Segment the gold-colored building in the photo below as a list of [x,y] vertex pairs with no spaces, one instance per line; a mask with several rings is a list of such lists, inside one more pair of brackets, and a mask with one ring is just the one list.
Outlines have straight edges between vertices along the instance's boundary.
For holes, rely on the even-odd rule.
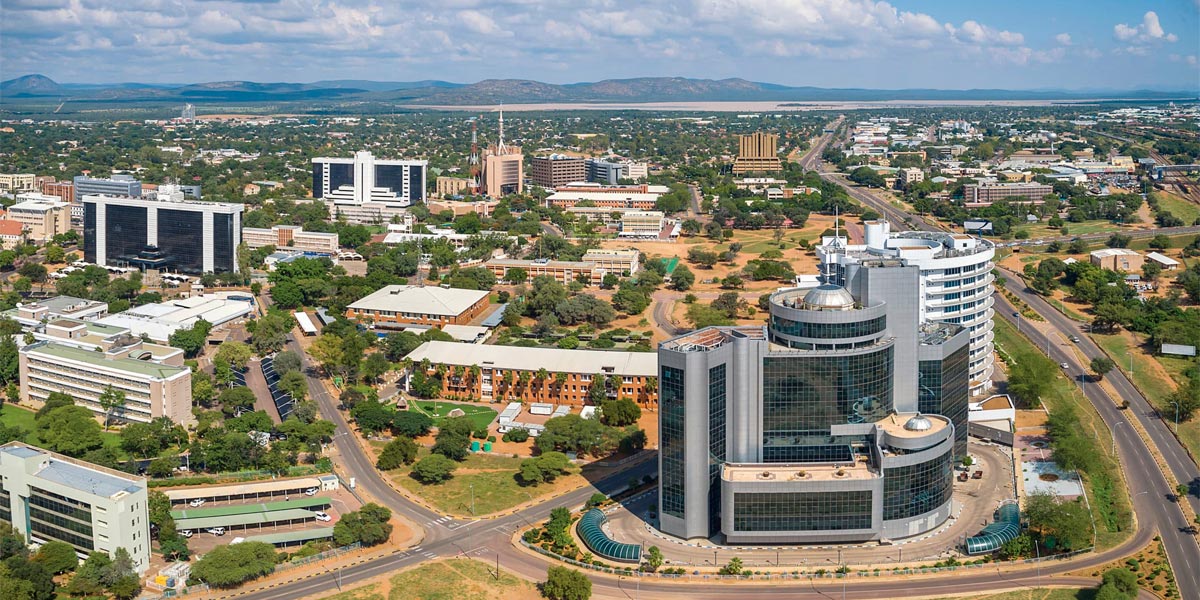
[[778,172],[782,170],[782,163],[778,156],[778,135],[761,132],[756,132],[752,134],[739,136],[739,153],[734,162],[733,171],[735,175],[751,173]]
[[524,169],[521,147],[501,144],[491,146],[484,152],[482,166],[482,176],[483,192],[488,196],[496,198],[514,193],[518,194],[523,191]]

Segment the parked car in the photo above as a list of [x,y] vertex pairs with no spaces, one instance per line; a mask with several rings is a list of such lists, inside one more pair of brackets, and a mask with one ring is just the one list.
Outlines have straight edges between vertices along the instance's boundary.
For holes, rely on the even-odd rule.
[[224,527],[215,527],[207,529],[207,532],[213,535],[218,536],[222,536],[226,533]]
[[324,512],[319,511],[314,512],[314,516],[318,521],[327,522],[332,520],[331,516]]
[[313,488],[309,488],[305,490],[304,494],[308,496],[313,496],[317,493],[318,489],[314,487]]
[[193,530],[181,530],[177,533],[182,536],[186,538],[190,538],[193,534]]
[[206,500],[200,498],[196,498],[189,502],[190,507],[199,507],[205,504]]

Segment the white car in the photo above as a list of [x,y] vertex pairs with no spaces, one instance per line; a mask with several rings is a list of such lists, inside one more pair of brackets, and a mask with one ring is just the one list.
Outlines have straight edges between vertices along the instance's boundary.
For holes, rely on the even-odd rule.
[[318,492],[317,488],[313,487],[315,488],[309,488],[303,493],[308,496],[313,496]]
[[182,530],[177,533],[182,536],[186,538],[190,538],[193,534],[193,530]]
[[327,522],[332,520],[331,516],[324,512],[319,511],[314,512],[314,516],[318,521]]
[[198,507],[202,506],[206,502],[204,499],[198,498],[193,500],[188,504],[192,507]]
[[207,532],[213,535],[218,536],[222,536],[226,533],[224,527],[215,527],[207,529]]

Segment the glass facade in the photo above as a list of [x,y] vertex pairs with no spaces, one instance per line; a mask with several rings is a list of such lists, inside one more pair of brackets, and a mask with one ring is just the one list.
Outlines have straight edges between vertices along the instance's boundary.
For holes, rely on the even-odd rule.
[[881,334],[886,328],[886,317],[882,316],[872,319],[847,323],[813,323],[789,320],[776,315],[771,315],[770,331],[796,337],[839,340]]
[[96,242],[97,238],[96,223],[97,218],[96,209],[96,203],[87,201],[84,205],[83,242],[83,248],[84,260],[90,263],[96,263]]
[[94,551],[93,532],[91,524],[91,505],[87,503],[65,497],[33,486],[28,502],[29,529],[42,537],[66,542],[85,552]]
[[720,470],[726,459],[726,364],[721,364],[709,369],[709,469],[710,473],[709,502],[710,534],[720,529]]
[[884,470],[884,520],[889,520],[913,517],[936,509],[950,499],[952,493],[953,457],[950,452],[929,461],[914,465]]
[[235,270],[236,258],[234,215],[230,214],[213,213],[213,271],[218,273],[231,271]]
[[872,495],[870,491],[849,491],[845,492],[789,492],[769,493],[759,492],[734,494],[734,530],[739,532],[762,531],[827,531],[847,529],[870,529],[872,525]]
[[950,419],[955,428],[955,437],[953,455],[958,457],[965,456],[967,451],[969,396],[969,346],[964,346],[941,361],[919,361],[919,399],[918,410],[923,413],[941,415]]
[[889,345],[874,351],[845,356],[823,355],[769,356],[762,361],[764,459],[768,462],[788,462],[802,460],[799,447],[828,442],[830,426],[835,424],[872,422],[884,418],[893,409],[893,347]]
[[324,176],[324,165],[316,162],[312,167],[312,182],[313,198],[323,198],[323,187],[322,187]]
[[686,459],[684,373],[682,369],[663,366],[660,370],[660,389],[659,402],[661,414],[661,465],[660,482],[662,501],[661,511],[665,514],[684,519],[685,478],[684,469]]
[[203,272],[203,213],[195,211],[187,211],[159,208],[158,213],[158,247],[169,260],[169,267],[185,272],[198,273]]
[[106,246],[106,261],[126,261],[135,256],[146,247],[148,229],[147,220],[147,209],[140,207],[133,207],[108,204],[106,208],[106,224],[104,233]]
[[343,185],[354,186],[354,165],[349,163],[329,163],[329,190],[335,190]]
[[376,187],[389,189],[398,196],[404,197],[407,191],[404,182],[404,173],[407,167],[400,165],[377,165],[375,167],[375,180],[372,184]]

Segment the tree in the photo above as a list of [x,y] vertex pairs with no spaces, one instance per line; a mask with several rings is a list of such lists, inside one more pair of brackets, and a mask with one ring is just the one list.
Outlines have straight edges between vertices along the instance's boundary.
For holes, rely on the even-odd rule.
[[428,416],[423,413],[411,410],[405,411],[396,411],[392,417],[391,428],[393,434],[410,438],[420,437],[427,434],[433,426],[433,420]]
[[514,285],[519,285],[525,283],[528,279],[528,273],[524,268],[515,267],[507,270],[504,277],[508,282]]
[[520,466],[518,476],[525,483],[535,485],[539,483],[552,481],[568,471],[571,463],[564,453],[550,451],[536,457],[523,460]]
[[1042,541],[1052,537],[1056,540],[1058,547],[1066,551],[1084,548],[1091,542],[1092,530],[1091,520],[1087,509],[1079,499],[1059,501],[1056,497],[1046,493],[1030,493],[1027,497],[1025,510],[1031,533]]
[[289,372],[301,371],[302,367],[302,362],[300,356],[293,352],[289,351],[286,351],[276,354],[273,360],[273,365],[276,372],[281,376]]
[[685,291],[691,288],[695,281],[695,275],[685,264],[678,264],[671,276],[671,281],[670,285],[671,289],[678,291]]
[[290,280],[286,280],[273,285],[270,291],[271,298],[275,305],[284,309],[294,309],[300,306],[304,303],[304,293],[298,284]]
[[412,475],[416,480],[424,484],[437,484],[449,479],[457,467],[456,462],[440,454],[430,454],[419,461],[413,466]]
[[363,362],[360,370],[363,377],[366,381],[373,382],[377,381],[382,375],[391,369],[392,365],[384,355],[385,354],[377,352],[369,354]]
[[363,432],[368,435],[376,433],[391,426],[395,413],[394,409],[375,400],[368,399],[357,404],[350,411],[352,417]]
[[613,400],[607,400],[601,403],[601,411],[602,419],[605,424],[617,427],[621,427],[632,424],[637,422],[641,415],[641,410],[635,402],[628,398],[621,398]]
[[222,405],[223,412],[229,415],[233,415],[240,409],[248,409],[253,407],[256,399],[252,390],[244,386],[235,386],[222,391],[218,398],[218,403]]
[[1111,586],[1127,598],[1133,598],[1137,597],[1139,590],[1137,576],[1129,570],[1124,568],[1114,568],[1104,572],[1102,576],[1103,586]]
[[1097,378],[1102,378],[1115,367],[1114,361],[1110,358],[1106,356],[1092,358],[1090,365],[1092,372],[1096,374]]
[[592,592],[592,582],[580,571],[560,566],[550,566],[547,573],[547,581],[542,584],[542,595],[549,600],[589,600]]
[[18,347],[15,338],[11,334],[0,338],[0,386],[19,381],[19,358]]
[[29,560],[24,557],[13,557],[3,563],[8,572],[8,578],[27,582],[29,586],[18,586],[21,591],[28,591],[30,600],[51,600],[55,598],[55,584],[53,580],[53,574],[39,562]]
[[[224,362],[239,369],[246,369],[249,359],[253,356],[253,351],[251,347],[245,343],[234,341],[227,341],[221,344],[214,356],[214,361]],[[278,359],[276,359],[276,366],[278,363]]]
[[104,428],[107,431],[112,414],[117,411],[123,411],[127,401],[127,397],[124,391],[118,390],[109,384],[99,397],[99,403],[105,414],[105,423]]
[[92,412],[81,406],[71,406],[58,407],[39,419],[35,419],[38,436],[47,449],[71,456],[78,457],[90,450],[100,448],[103,444],[101,427],[92,416]]
[[418,449],[416,444],[411,438],[405,437],[398,437],[385,445],[379,456],[376,467],[382,470],[390,470],[398,468],[402,465],[407,465],[411,464],[415,461]]
[[46,247],[46,262],[53,264],[61,263],[64,262],[65,256],[66,254],[62,247],[55,244],[51,244]]
[[743,570],[743,565],[742,560],[738,557],[732,557],[728,563],[720,568],[719,573],[723,575],[740,575]]
[[276,563],[276,552],[274,546],[268,543],[248,541],[237,544],[220,545],[210,551],[194,563],[191,570],[192,577],[216,588],[228,588],[272,573]]
[[660,549],[656,546],[652,546],[647,550],[646,563],[647,570],[653,572],[660,568],[664,562],[664,557]]
[[336,335],[326,332],[319,336],[311,345],[308,350],[308,354],[319,363],[324,370],[331,373],[337,371],[339,367],[345,360],[345,355],[342,339]]
[[390,522],[392,512],[387,508],[371,502],[362,506],[359,510],[350,512],[343,515],[334,528],[334,540],[339,546],[343,546],[357,543],[367,546],[377,545],[388,540],[391,534],[393,527]]
[[262,356],[281,350],[285,343],[287,332],[292,328],[291,317],[285,317],[276,313],[269,313],[255,321],[251,343],[256,353]]
[[199,319],[189,328],[182,328],[175,331],[169,336],[168,341],[171,346],[182,349],[187,357],[195,357],[204,346],[208,335],[211,329],[211,324],[203,319]]
[[306,378],[300,371],[290,371],[280,376],[276,385],[279,390],[286,393],[298,401],[306,398],[308,390],[308,383]]
[[40,563],[50,572],[56,575],[75,570],[79,562],[73,546],[62,541],[49,541],[41,546],[31,559]]
[[431,449],[432,453],[441,455],[456,461],[461,461],[465,459],[468,453],[468,446],[470,442],[471,427],[464,431],[457,431],[447,427],[443,424],[435,438],[435,442]]

